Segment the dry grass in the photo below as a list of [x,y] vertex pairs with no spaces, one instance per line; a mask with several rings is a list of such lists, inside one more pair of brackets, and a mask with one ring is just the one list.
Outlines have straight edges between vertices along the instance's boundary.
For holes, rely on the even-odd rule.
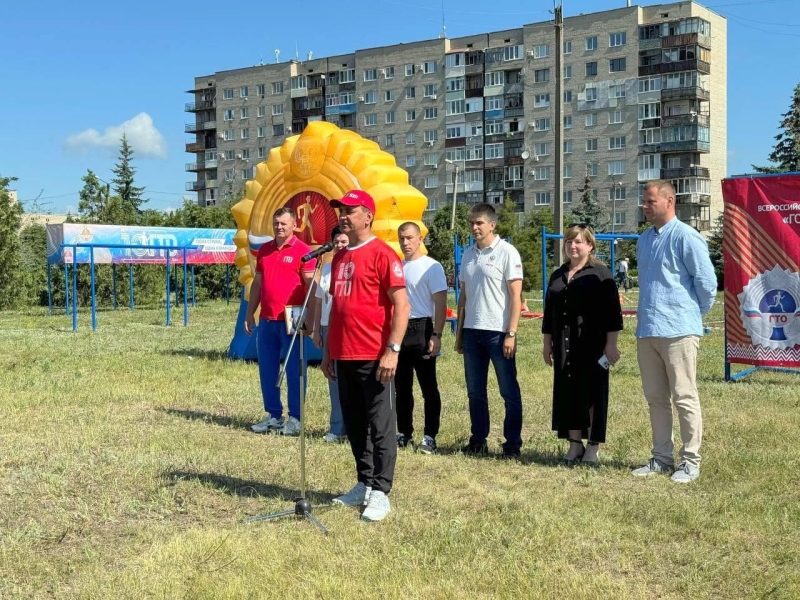
[[[613,372],[609,432],[601,470],[566,469],[556,464],[564,449],[549,430],[551,372],[541,363],[538,322],[525,322],[521,336],[520,376],[526,410],[522,463],[463,458],[453,451],[467,440],[469,428],[461,359],[449,351],[440,361],[444,408],[440,457],[400,452],[390,518],[379,524],[361,523],[352,509],[317,511],[332,533],[326,538],[308,523],[288,521],[243,525],[244,517],[291,507],[298,480],[298,440],[253,435],[246,427],[261,415],[256,365],[224,360],[235,315],[234,305],[210,304],[193,310],[190,327],[163,328],[163,312],[101,312],[98,332],[90,333],[84,312],[79,333],[72,334],[67,317],[25,313],[0,313],[0,449],[0,598],[612,598],[800,598],[800,497],[795,442],[800,424],[800,379],[766,372],[734,385],[722,383],[722,332],[715,331],[702,342],[700,386],[706,426],[702,478],[682,488],[664,478],[633,480],[628,469],[647,460],[651,435],[629,328],[622,337],[623,361]],[[354,471],[348,446],[328,446],[319,440],[327,422],[327,393],[321,375],[312,368],[309,381],[309,487],[313,501],[320,504],[353,485]],[[502,407],[492,378],[492,450],[500,449]]]

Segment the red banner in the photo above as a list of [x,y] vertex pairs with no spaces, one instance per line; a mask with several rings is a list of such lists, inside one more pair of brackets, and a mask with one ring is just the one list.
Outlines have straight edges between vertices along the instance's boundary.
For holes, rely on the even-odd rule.
[[800,248],[800,173],[786,175],[737,177],[723,180],[722,187],[725,204],[723,241],[726,321],[726,358],[728,362],[765,366],[800,367]]

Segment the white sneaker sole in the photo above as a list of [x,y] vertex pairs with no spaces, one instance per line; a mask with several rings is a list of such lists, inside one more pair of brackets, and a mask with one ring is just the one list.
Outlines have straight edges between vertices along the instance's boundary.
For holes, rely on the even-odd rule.
[[387,517],[390,511],[388,509],[386,512],[380,515],[368,515],[366,512],[361,515],[361,520],[369,522],[377,522],[381,521]]

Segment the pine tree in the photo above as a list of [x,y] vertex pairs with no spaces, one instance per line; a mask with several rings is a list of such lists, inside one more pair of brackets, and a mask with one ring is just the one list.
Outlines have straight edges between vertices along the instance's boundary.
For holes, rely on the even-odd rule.
[[708,241],[709,254],[716,274],[719,290],[724,289],[724,258],[722,250],[724,227],[723,213],[719,213],[712,227]]
[[0,309],[6,309],[16,304],[21,288],[20,250],[19,231],[21,223],[22,207],[19,202],[13,202],[7,188],[17,178],[0,176],[0,255],[2,259],[0,263]]
[[113,179],[115,195],[119,197],[123,205],[128,205],[137,215],[140,211],[140,206],[148,200],[142,198],[145,188],[135,186],[134,181],[135,169],[131,164],[134,154],[127,141],[126,134],[123,133],[120,147],[119,160],[112,171],[117,176]]
[[605,215],[605,211],[600,205],[595,196],[592,189],[590,176],[586,175],[583,186],[578,190],[581,194],[580,201],[572,211],[573,218],[576,222],[589,224],[596,232],[602,231],[607,226],[609,222]]
[[83,219],[97,222],[105,206],[108,202],[108,187],[100,182],[99,178],[95,175],[91,169],[87,169],[87,174],[80,179],[85,183],[79,194],[79,200],[78,209],[80,214]]
[[800,171],[800,84],[795,86],[790,110],[782,115],[783,118],[780,123],[781,132],[775,136],[776,143],[773,150],[768,158],[773,165],[760,167],[753,165],[754,170],[759,173],[771,173],[794,172]]

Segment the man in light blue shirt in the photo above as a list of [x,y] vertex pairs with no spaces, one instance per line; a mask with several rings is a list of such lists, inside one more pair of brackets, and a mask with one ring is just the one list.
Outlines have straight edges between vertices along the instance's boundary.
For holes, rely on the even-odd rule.
[[[702,416],[696,384],[696,365],[700,339],[703,333],[702,318],[713,306],[717,289],[717,282],[705,238],[690,226],[683,223],[676,217],[676,195],[674,187],[667,181],[657,180],[646,183],[643,193],[643,211],[647,220],[653,226],[642,234],[637,242],[638,276],[640,292],[637,314],[637,354],[644,394],[649,406],[653,438],[652,457],[648,464],[633,471],[634,476],[646,476],[673,471],[672,482],[689,483],[699,476],[700,455],[699,451],[702,439]],[[682,441],[679,467],[674,469],[673,403],[677,409]]]

